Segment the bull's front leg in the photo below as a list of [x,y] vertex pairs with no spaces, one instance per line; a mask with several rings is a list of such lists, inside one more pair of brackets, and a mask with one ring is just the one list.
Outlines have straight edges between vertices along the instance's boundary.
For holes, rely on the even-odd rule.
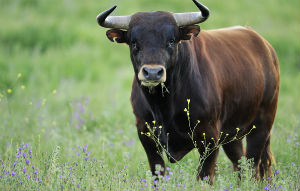
[[197,180],[209,178],[209,182],[212,186],[213,182],[215,173],[215,167],[219,150],[218,146],[217,146],[216,142],[218,139],[218,129],[217,125],[213,125],[213,126],[203,124],[205,125],[200,126],[200,130],[197,134],[196,137],[197,135],[196,141],[198,150],[200,155],[199,162],[198,172],[197,176]]
[[137,123],[136,123],[138,131],[138,135],[141,142],[147,155],[148,160],[151,172],[152,172],[153,176],[157,176],[158,174],[154,171],[156,171],[156,166],[158,165],[162,166],[161,167],[160,175],[164,175],[165,171],[165,165],[164,161],[162,157],[161,149],[157,147],[157,145],[153,139],[147,135],[148,130],[145,124],[145,122],[146,121],[137,119]]

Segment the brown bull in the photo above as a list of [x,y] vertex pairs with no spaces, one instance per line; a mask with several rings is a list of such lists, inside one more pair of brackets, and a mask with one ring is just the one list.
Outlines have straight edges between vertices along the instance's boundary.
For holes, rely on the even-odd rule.
[[[267,41],[254,31],[246,27],[236,27],[213,30],[200,30],[199,26],[195,25],[206,20],[209,15],[209,10],[197,1],[193,0],[200,11],[188,13],[152,12],[141,12],[128,16],[107,16],[117,7],[115,6],[99,14],[97,18],[99,25],[112,29],[107,31],[107,37],[120,43],[127,43],[130,48],[130,55],[135,73],[132,88],[131,101],[136,120],[138,135],[147,155],[152,173],[155,175],[155,166],[160,164],[164,169],[165,165],[160,151],[166,149],[170,162],[176,162],[196,147],[201,157],[206,147],[213,147],[215,140],[233,140],[235,136],[240,137],[246,134],[247,144],[246,153],[243,148],[242,140],[238,139],[223,145],[223,149],[233,164],[236,171],[239,159],[243,156],[254,159],[254,166],[257,175],[263,177],[267,172],[271,173],[272,154],[270,150],[270,134],[276,111],[279,89],[279,66],[275,51]],[[203,167],[198,170],[198,178],[202,179],[208,175],[213,183],[215,165],[218,152],[217,148],[204,162]],[[159,145],[151,137],[147,136],[148,128],[145,122],[156,121],[156,126],[162,126],[159,132],[154,133],[158,137]],[[187,99],[191,100],[189,111],[190,125],[185,109],[187,105]],[[193,131],[192,139],[190,126],[194,127],[198,119],[200,122]],[[202,144],[204,139],[207,144]],[[252,129],[254,124],[256,128]]]

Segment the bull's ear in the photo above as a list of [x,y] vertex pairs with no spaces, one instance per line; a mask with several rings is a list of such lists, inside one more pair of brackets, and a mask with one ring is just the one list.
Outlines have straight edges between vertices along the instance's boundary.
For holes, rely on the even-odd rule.
[[125,31],[117,29],[111,29],[107,31],[106,34],[109,40],[113,42],[115,41],[119,43],[127,43],[127,31]]
[[179,28],[180,30],[180,40],[188,40],[192,37],[190,36],[195,36],[195,37],[199,34],[200,30],[200,27],[197,25],[190,25],[188,26],[184,26]]

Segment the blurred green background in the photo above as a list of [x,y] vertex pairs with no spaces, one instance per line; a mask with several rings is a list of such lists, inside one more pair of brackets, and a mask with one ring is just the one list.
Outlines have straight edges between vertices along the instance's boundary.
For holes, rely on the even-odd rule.
[[[0,0],[0,137],[0,159],[7,157],[7,148],[23,141],[40,147],[42,152],[50,151],[57,145],[61,145],[63,152],[61,159],[66,161],[72,157],[72,147],[87,144],[97,157],[106,160],[107,164],[119,167],[126,163],[134,169],[135,164],[141,162],[147,169],[147,161],[146,156],[138,140],[135,128],[135,123],[129,99],[133,74],[128,47],[123,44],[111,43],[105,36],[106,29],[99,27],[96,21],[97,14],[109,8],[113,5],[119,5],[112,15],[128,15],[140,11],[163,10],[173,12],[198,11],[191,0],[186,0],[86,0]],[[279,164],[286,164],[292,161],[299,161],[299,146],[295,155],[291,156],[291,152],[296,152],[285,139],[292,135],[299,142],[300,86],[300,21],[299,0],[266,0],[262,1],[254,0],[232,0],[228,1],[212,0],[201,1],[210,9],[211,14],[208,20],[200,25],[203,30],[218,28],[236,25],[249,25],[271,43],[276,50],[279,60],[281,72],[281,86],[278,110],[274,126],[271,147],[276,159]],[[219,160],[229,162],[222,152]]]

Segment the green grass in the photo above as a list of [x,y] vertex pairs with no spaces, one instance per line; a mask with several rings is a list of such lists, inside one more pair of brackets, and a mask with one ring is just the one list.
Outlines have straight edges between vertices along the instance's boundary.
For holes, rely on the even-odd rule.
[[[63,185],[65,189],[92,190],[138,190],[142,187],[151,191],[150,183],[151,178],[145,153],[138,139],[129,99],[133,74],[127,46],[111,43],[105,36],[105,30],[97,25],[95,17],[100,12],[115,4],[119,5],[114,14],[129,14],[139,11],[166,10],[174,12],[193,11],[197,10],[191,1],[174,0],[170,1],[125,0],[121,1],[86,1],[54,0],[50,2],[45,0],[0,0],[0,94],[0,161],[5,163],[0,168],[0,190],[45,190],[59,190]],[[281,88],[278,109],[271,140],[271,147],[277,163],[273,170],[279,170],[279,174],[275,175],[271,184],[273,190],[299,190],[300,150],[299,146],[300,82],[299,68],[300,60],[300,22],[299,1],[265,0],[266,1],[234,0],[232,1],[202,1],[211,9],[211,17],[201,25],[202,30],[237,25],[249,25],[268,40],[274,47],[278,55],[281,69]],[[167,190],[228,190],[231,183],[231,190],[238,190],[237,176],[228,165],[232,164],[221,150],[220,152],[214,186],[210,187],[205,181],[197,182],[195,176],[198,159],[197,151],[193,151],[177,164],[167,164],[173,174],[167,182],[160,185]],[[252,171],[246,166],[251,163],[244,160],[241,164],[245,171],[243,180],[240,184],[241,190],[263,190],[268,182],[257,183],[250,178]],[[12,176],[12,164],[16,161],[17,150],[22,142],[29,144],[26,150],[28,159],[28,149],[32,148],[32,157],[29,166],[21,155],[15,169],[16,175]],[[90,153],[88,161],[82,150],[85,144]],[[8,176],[4,178],[3,169],[11,171]],[[23,167],[27,167],[25,175]],[[30,167],[34,163],[34,170]],[[18,78],[19,72],[23,75]],[[75,152],[81,153],[78,157]],[[38,177],[37,183],[34,177]],[[24,85],[25,89],[20,88]],[[9,88],[12,92],[8,93]]]

